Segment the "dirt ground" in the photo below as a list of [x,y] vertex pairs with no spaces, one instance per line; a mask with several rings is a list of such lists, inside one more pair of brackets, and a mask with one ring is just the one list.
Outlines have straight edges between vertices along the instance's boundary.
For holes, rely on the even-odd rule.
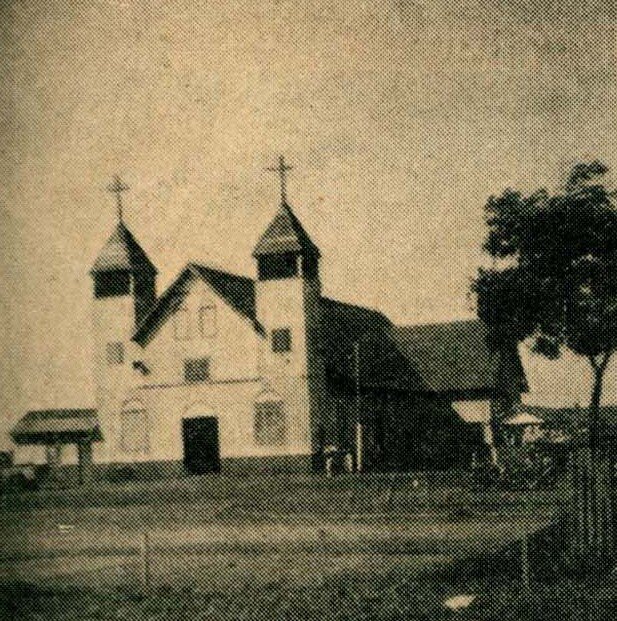
[[[105,488],[95,502],[76,503],[74,491],[47,493],[6,503],[0,511],[0,594],[13,619],[185,618],[189,619],[286,618],[293,610],[297,618],[362,618],[363,611],[373,610],[375,619],[387,618],[388,609],[413,620],[459,588],[447,578],[452,562],[494,551],[549,523],[557,508],[556,495],[503,496],[502,502],[496,495],[475,496],[449,488],[418,489],[408,480],[398,479],[391,494],[383,480],[302,482],[298,485],[276,481],[269,498],[262,499],[265,490],[255,483],[193,481],[176,483],[177,494],[157,495],[160,483]],[[144,531],[149,536],[149,595],[141,599],[143,564],[140,548]]]

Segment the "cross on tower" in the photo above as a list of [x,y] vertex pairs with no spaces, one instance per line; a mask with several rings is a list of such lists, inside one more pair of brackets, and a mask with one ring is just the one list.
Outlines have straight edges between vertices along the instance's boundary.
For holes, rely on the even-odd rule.
[[267,171],[278,172],[280,178],[281,190],[281,205],[286,205],[286,173],[293,168],[286,164],[285,160],[283,155],[279,155],[279,162],[278,166],[266,168]]
[[112,193],[116,195],[116,199],[117,213],[119,222],[123,222],[123,214],[122,197],[122,193],[129,190],[129,186],[123,183],[118,175],[115,175],[113,179],[112,183],[107,186],[107,190]]

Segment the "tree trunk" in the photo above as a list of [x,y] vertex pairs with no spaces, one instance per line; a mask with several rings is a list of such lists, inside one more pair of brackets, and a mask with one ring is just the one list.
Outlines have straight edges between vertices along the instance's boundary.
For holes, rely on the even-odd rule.
[[600,440],[600,409],[604,376],[608,360],[604,363],[593,366],[593,376],[594,374],[593,388],[588,411],[589,442],[589,446],[591,453],[592,461],[596,461]]

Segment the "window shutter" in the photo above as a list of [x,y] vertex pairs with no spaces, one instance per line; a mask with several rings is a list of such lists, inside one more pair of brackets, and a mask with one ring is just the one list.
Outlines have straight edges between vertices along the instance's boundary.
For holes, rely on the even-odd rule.
[[148,453],[150,448],[149,435],[149,417],[146,409],[132,409],[130,410],[123,410],[120,415],[121,416],[120,435],[120,444],[121,450],[127,453]]
[[111,343],[107,343],[106,348],[106,360],[108,366],[122,365],[124,362],[124,346],[122,342],[113,342]]
[[178,308],[175,313],[173,318],[174,338],[177,340],[188,340],[190,337],[189,312],[187,308]]
[[199,324],[200,334],[202,338],[207,338],[215,336],[217,328],[216,321],[216,307],[212,305],[207,306],[202,306],[199,310]]

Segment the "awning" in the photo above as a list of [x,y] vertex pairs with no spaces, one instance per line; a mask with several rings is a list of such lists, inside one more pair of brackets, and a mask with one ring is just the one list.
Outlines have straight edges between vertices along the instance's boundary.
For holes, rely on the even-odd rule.
[[95,441],[102,441],[97,415],[95,409],[59,409],[55,410],[29,411],[10,432],[14,442],[21,445],[34,444],[75,443],[86,440]]

